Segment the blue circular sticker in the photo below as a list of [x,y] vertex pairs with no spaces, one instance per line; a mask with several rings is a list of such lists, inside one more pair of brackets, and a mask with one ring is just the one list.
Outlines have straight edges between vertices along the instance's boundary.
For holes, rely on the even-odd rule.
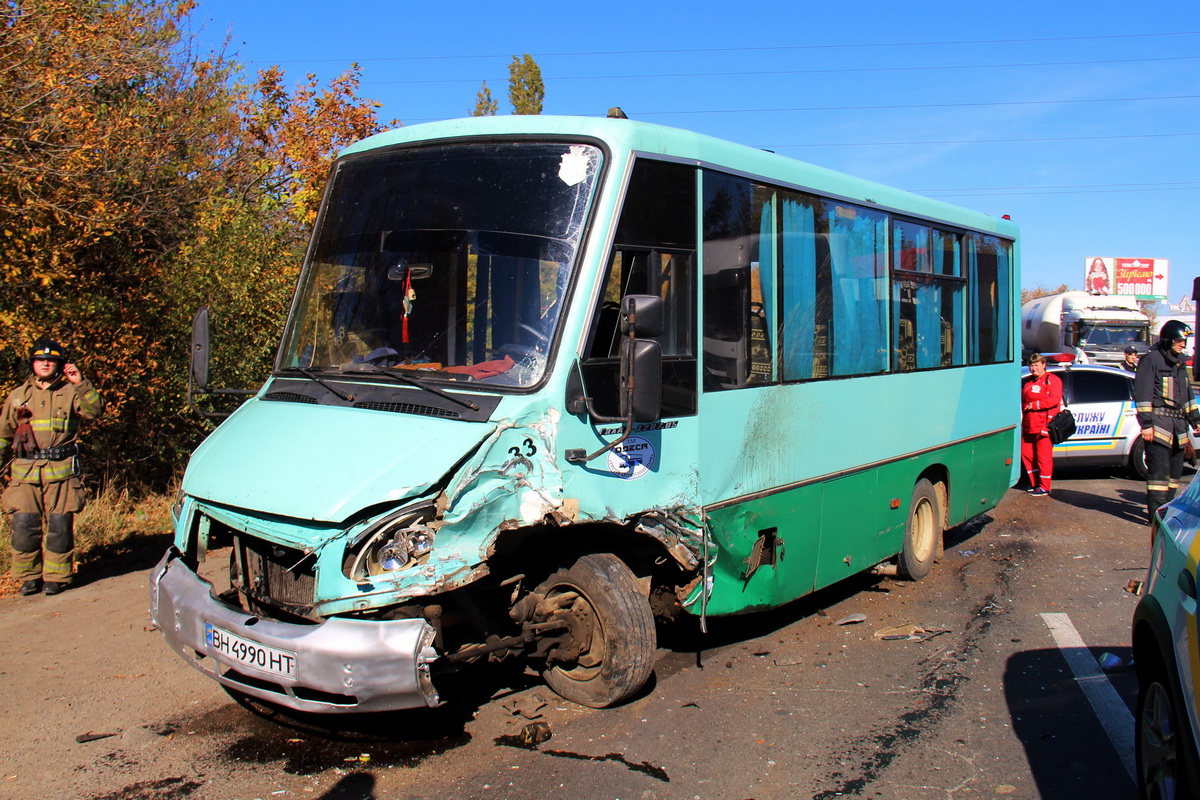
[[653,445],[643,437],[631,436],[610,450],[607,458],[609,471],[616,477],[631,480],[641,478],[651,470],[654,465],[655,455]]

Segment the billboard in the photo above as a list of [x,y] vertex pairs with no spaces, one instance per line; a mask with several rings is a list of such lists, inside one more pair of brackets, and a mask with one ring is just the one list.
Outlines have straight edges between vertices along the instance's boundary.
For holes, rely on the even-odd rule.
[[1110,294],[1131,296],[1141,300],[1163,300],[1167,298],[1169,268],[1169,259],[1098,257],[1090,257],[1085,260],[1085,290],[1093,294]]

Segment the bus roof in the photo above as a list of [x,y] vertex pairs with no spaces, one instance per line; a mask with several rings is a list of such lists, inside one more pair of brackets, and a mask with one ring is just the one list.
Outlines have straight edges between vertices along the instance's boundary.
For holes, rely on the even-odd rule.
[[396,145],[471,137],[530,135],[564,135],[586,137],[602,141],[614,150],[667,157],[732,171],[765,180],[902,213],[932,219],[1016,239],[1018,226],[1009,221],[763,150],[687,130],[625,119],[575,116],[534,115],[509,115],[462,118],[403,127],[371,136],[344,149],[343,156]]

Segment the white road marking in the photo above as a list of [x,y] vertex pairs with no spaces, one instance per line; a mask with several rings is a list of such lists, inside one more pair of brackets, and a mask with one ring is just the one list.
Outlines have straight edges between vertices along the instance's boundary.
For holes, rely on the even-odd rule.
[[1089,650],[1065,613],[1041,613],[1043,618],[1063,655],[1075,676],[1076,680],[1092,707],[1131,779],[1134,780],[1134,719],[1127,707],[1100,668],[1096,659]]

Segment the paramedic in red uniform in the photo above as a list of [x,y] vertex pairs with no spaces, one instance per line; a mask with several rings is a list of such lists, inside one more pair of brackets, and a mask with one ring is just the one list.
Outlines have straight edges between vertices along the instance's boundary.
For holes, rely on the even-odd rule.
[[1058,377],[1047,372],[1045,356],[1035,353],[1029,360],[1031,377],[1023,382],[1021,393],[1022,411],[1022,431],[1021,452],[1022,462],[1029,481],[1029,491],[1033,496],[1044,497],[1050,494],[1052,471],[1052,443],[1049,436],[1048,423],[1059,412],[1063,394],[1062,382]]

